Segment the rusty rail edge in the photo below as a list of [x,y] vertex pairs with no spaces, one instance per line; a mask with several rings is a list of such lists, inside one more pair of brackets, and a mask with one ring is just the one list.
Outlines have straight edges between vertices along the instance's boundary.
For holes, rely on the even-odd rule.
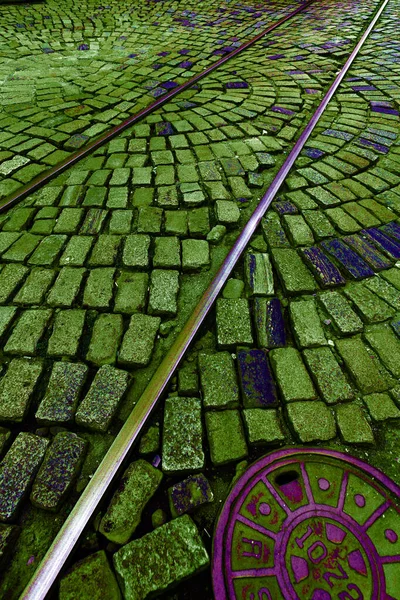
[[285,179],[329,103],[378,20],[389,1],[384,0],[371,21],[308,123],[290,153],[236,241],[225,260],[182,330],[159,366],[103,460],[60,530],[19,600],[44,600],[46,596],[96,508],[111,483],[169,382],[185,353],[254,232]]
[[106,132],[47,171],[39,175],[10,195],[0,207],[0,214],[4,212],[26,197],[39,189],[44,185],[70,167],[118,135],[168,102],[173,98],[190,87],[222,65],[248,48],[268,34],[273,31],[304,10],[317,0],[307,0],[297,8],[269,26],[261,32],[225,56],[219,59],[201,72],[191,78],[186,82],[180,85],[124,121]]

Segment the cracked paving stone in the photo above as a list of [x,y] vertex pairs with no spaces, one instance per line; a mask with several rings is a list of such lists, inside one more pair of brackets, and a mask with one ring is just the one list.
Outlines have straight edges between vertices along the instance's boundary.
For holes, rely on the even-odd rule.
[[247,285],[251,295],[258,296],[270,296],[274,294],[274,282],[272,268],[268,254],[262,253],[247,253],[245,257],[245,277]]

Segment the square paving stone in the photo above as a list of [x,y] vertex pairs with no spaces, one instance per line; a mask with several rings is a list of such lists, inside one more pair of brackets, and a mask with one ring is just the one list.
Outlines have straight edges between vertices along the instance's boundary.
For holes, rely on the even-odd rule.
[[78,309],[73,309],[56,312],[54,321],[52,334],[49,340],[47,351],[48,356],[68,357],[73,358],[77,356],[79,344],[84,326],[86,311]]
[[120,481],[118,489],[113,496],[105,514],[101,521],[99,530],[101,534],[111,541],[118,544],[126,544],[130,539],[135,531],[141,520],[143,510],[156,491],[161,482],[163,476],[162,472],[155,468],[144,460],[140,459],[130,464],[124,473]]
[[274,281],[271,263],[268,254],[264,253],[247,253],[245,256],[245,277],[248,289],[251,295],[260,296],[269,296],[274,294]]
[[212,464],[216,467],[246,458],[248,453],[247,448],[244,431],[240,414],[238,410],[225,410],[223,411],[210,411],[206,413],[205,418],[208,439]]
[[204,475],[201,472],[200,474],[190,476],[183,481],[175,484],[168,489],[169,504],[171,515],[175,518],[186,513],[191,512],[200,506],[213,501],[213,493],[210,484]]
[[218,298],[216,305],[216,311],[217,333],[218,346],[223,349],[233,349],[238,345],[251,346],[253,342],[249,305],[247,299],[230,299]]
[[72,425],[81,392],[89,371],[87,365],[65,362],[54,362],[49,382],[44,396],[35,415],[37,422],[41,425]]
[[289,311],[291,320],[291,323],[297,343],[300,348],[322,346],[327,344],[325,336],[317,310],[315,302],[313,298],[304,300],[290,303]]
[[239,350],[237,354],[237,361],[243,406],[246,408],[261,408],[272,407],[278,403],[278,399],[274,381],[270,368],[265,350],[259,349],[253,349],[249,350]]
[[209,243],[205,240],[186,239],[182,241],[182,266],[184,271],[195,271],[209,266],[210,260]]
[[61,213],[54,228],[54,233],[63,234],[63,233],[70,234],[76,233],[79,228],[81,222],[84,214],[84,210],[80,208],[64,208]]
[[168,397],[165,403],[162,443],[162,469],[164,473],[173,474],[179,474],[199,471],[204,468],[205,460],[202,441],[203,435],[203,431],[201,415],[201,402],[199,398],[177,397]]
[[117,280],[117,292],[115,302],[114,311],[128,314],[132,314],[136,312],[141,312],[145,309],[148,290],[148,273],[122,271]]
[[248,408],[243,411],[243,416],[248,442],[250,446],[277,445],[283,443],[285,439],[280,420],[278,411],[274,409],[252,408]]
[[122,261],[125,266],[146,269],[149,264],[149,258],[150,236],[146,235],[130,235],[126,237],[123,252]]
[[60,266],[83,266],[89,253],[93,243],[93,238],[88,236],[72,236],[69,241],[59,261]]
[[352,444],[369,445],[374,444],[374,436],[370,425],[366,418],[363,410],[359,405],[354,402],[347,404],[339,404],[336,408],[336,418],[339,431],[344,443]]
[[150,278],[150,288],[148,310],[149,313],[154,315],[175,316],[178,309],[177,304],[177,300],[179,289],[179,272],[174,270],[159,270],[157,269],[152,271]]
[[110,426],[119,404],[128,387],[129,379],[129,373],[115,368],[109,365],[105,365],[98,370],[89,390],[76,412],[75,419],[76,424],[93,431],[106,432]]
[[22,287],[14,298],[13,303],[25,305],[34,304],[38,305],[42,303],[43,299],[55,276],[54,271],[38,267],[32,269],[28,277]]
[[335,420],[331,410],[321,401],[311,401],[306,402],[299,402],[291,403],[287,405],[288,418],[296,435],[302,443],[306,443],[330,440],[336,436],[336,429]]
[[85,288],[83,299],[83,304],[91,308],[102,308],[107,309],[109,306],[113,295],[115,268],[97,268],[92,270],[91,269]]
[[31,309],[23,312],[19,318],[14,328],[12,333],[4,347],[4,351],[10,354],[31,355],[35,355],[39,343],[51,318],[53,311],[48,309]]
[[209,211],[207,207],[201,207],[188,211],[188,225],[190,234],[192,237],[201,238],[206,237],[210,230]]
[[352,399],[354,394],[331,350],[327,347],[322,348],[308,349],[303,351],[304,358],[314,381],[323,399],[329,404]]
[[82,235],[94,235],[99,234],[101,230],[108,213],[108,211],[99,209],[90,209],[86,214],[86,216],[83,225],[82,225],[79,233]]
[[320,294],[317,298],[327,312],[335,327],[343,335],[359,332],[363,330],[363,324],[360,318],[352,309],[349,302],[338,292],[333,291]]
[[302,400],[310,400],[316,398],[316,393],[309,375],[302,361],[300,353],[295,348],[289,347],[287,348],[280,348],[272,350],[269,355],[274,374],[284,400],[287,402]]
[[58,276],[53,286],[48,295],[47,302],[48,305],[58,307],[70,307],[74,302],[78,296],[83,278],[86,272],[87,271],[83,268],[64,267],[60,271]]
[[[114,554],[114,565],[124,597],[130,600],[141,600],[147,597],[152,593],[160,593],[183,580],[189,578],[207,567],[209,563],[207,552],[195,525],[188,515],[184,515],[166,524],[161,526],[139,539],[132,541]],[[152,569],[149,571],[148,564],[149,556],[151,557]]]
[[109,225],[110,234],[117,234],[121,235],[130,233],[132,224],[133,212],[129,210],[114,210],[112,213]]
[[33,434],[26,432],[20,432],[0,465],[0,520],[7,523],[15,518],[18,510],[27,493],[43,459],[48,444],[48,440]]
[[24,418],[29,409],[30,404],[39,379],[43,370],[43,362],[24,359],[13,359],[10,363],[7,371],[0,381],[0,421],[21,422]]
[[299,293],[312,292],[316,289],[316,283],[312,275],[303,262],[295,250],[290,249],[272,248],[272,256],[285,290],[290,295]]
[[160,233],[161,229],[162,219],[163,215],[163,211],[161,208],[153,207],[143,207],[139,208],[138,215],[137,229],[138,233],[150,233],[155,234]]
[[359,389],[366,394],[370,393],[387,391],[389,383],[382,373],[378,361],[368,350],[359,337],[353,337],[348,339],[336,340],[336,347]]
[[400,341],[393,331],[391,330],[389,326],[383,324],[376,326],[371,326],[365,333],[365,337],[369,344],[377,353],[386,368],[398,379],[400,379]]
[[181,264],[180,253],[180,240],[176,237],[155,237],[155,244],[153,260],[153,266],[157,268],[180,268]]
[[[93,600],[121,600],[121,593],[114,574],[109,564],[105,551],[102,550],[88,556],[75,564],[69,572],[61,579],[60,583],[59,600],[74,600],[78,597],[84,598],[89,597]],[[95,580],[96,585],[93,585]]]
[[239,222],[240,216],[240,210],[236,202],[231,201],[227,200],[217,200],[215,204],[215,209],[217,222],[224,225],[229,226],[233,226]]
[[97,318],[94,324],[88,352],[87,351],[86,360],[98,366],[109,364],[115,364],[118,349],[123,330],[123,320],[121,315],[115,314],[100,314]]
[[116,262],[119,246],[121,242],[121,236],[103,234],[98,236],[96,243],[92,251],[88,264],[91,266],[114,266]]
[[156,336],[158,332],[161,321],[160,317],[155,317],[139,314],[134,314],[131,318],[128,330],[125,334],[122,342],[118,357],[119,364],[126,365],[132,367],[143,367],[148,365],[151,359],[154,347]]
[[364,396],[363,400],[366,405],[371,416],[374,421],[383,421],[391,419],[396,419],[400,418],[400,411],[387,393],[377,393]]
[[203,401],[203,407],[207,409],[212,408],[236,408],[239,404],[239,391],[233,359],[228,352],[219,352],[212,354],[201,353],[198,358],[199,364],[199,370]]
[[45,510],[53,512],[57,512],[69,491],[80,470],[87,445],[86,441],[75,434],[70,432],[61,432],[56,435],[47,451],[38,473],[33,484],[32,491],[30,495],[30,499],[33,505]]

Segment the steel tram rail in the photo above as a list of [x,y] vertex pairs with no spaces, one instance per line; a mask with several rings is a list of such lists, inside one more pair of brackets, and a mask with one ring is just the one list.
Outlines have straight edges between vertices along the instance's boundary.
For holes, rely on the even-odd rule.
[[290,13],[270,25],[261,32],[225,56],[219,59],[200,73],[194,76],[184,83],[175,88],[140,111],[106,132],[47,171],[39,175],[30,182],[17,190],[6,199],[4,204],[0,206],[0,214],[4,212],[29,195],[36,191],[55,177],[118,135],[168,102],[177,95],[186,90],[203,78],[228,61],[253,45],[265,36],[279,27],[314,3],[317,0],[307,0],[306,2],[302,2],[300,6]]
[[185,353],[254,232],[291,169],[322,115],[390,0],[383,0],[375,15],[351,53],[316,110],[255,210],[217,273],[182,330],[159,366],[106,455],[53,542],[22,595],[20,600],[44,600],[49,591],[87,524],[130,450],[169,382]]

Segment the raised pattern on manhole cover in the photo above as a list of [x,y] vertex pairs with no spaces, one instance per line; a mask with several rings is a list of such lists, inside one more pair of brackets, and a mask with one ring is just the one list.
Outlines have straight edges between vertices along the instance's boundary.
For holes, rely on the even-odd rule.
[[214,538],[213,571],[213,583],[216,600],[400,600],[400,488],[382,473],[355,458],[331,450],[305,448],[280,450],[265,457],[253,464],[235,485],[222,510]]

